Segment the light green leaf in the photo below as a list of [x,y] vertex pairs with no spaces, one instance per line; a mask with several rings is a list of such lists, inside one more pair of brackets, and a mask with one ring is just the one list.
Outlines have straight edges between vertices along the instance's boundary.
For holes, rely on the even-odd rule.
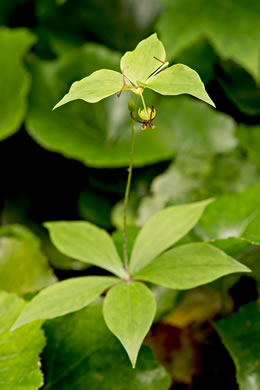
[[81,80],[73,83],[68,93],[55,105],[54,109],[55,109],[71,101],[81,99],[87,102],[92,103],[96,103],[101,100],[105,98],[114,94],[120,90],[123,84],[123,80],[121,74],[112,70],[104,69],[95,72]]
[[30,85],[30,77],[23,64],[22,61],[26,53],[35,41],[35,37],[27,29],[10,29],[6,27],[0,27],[0,50],[1,54],[0,59],[0,84],[2,92],[0,96],[0,141],[13,134],[18,130],[24,118],[27,105],[27,101],[26,99]]
[[35,390],[40,388],[43,383],[43,376],[40,369],[40,360],[39,355],[44,347],[45,341],[40,323],[29,324],[21,329],[11,332],[10,329],[26,303],[24,301],[13,294],[8,294],[5,292],[0,292],[0,355],[0,390]]
[[200,285],[205,284],[225,275],[238,272],[250,272],[249,268],[241,264],[218,249],[206,243],[193,243],[191,244],[183,245],[166,252],[154,260],[135,275],[135,279],[139,279],[147,281],[177,290],[194,288]]
[[111,289],[106,296],[104,301],[103,312],[106,324],[110,330],[120,341],[124,347],[128,355],[133,367],[135,367],[139,350],[143,341],[151,326],[156,312],[156,305],[155,300],[151,292],[144,284],[137,282],[122,282]]
[[195,2],[192,0],[178,0],[170,2],[168,9],[167,9],[159,20],[158,29],[163,42],[170,58],[174,57],[184,49],[190,46],[199,39],[204,38],[208,39],[213,46],[218,55],[226,59],[231,59],[243,67],[257,79],[259,80],[259,51],[260,31],[258,27],[260,20],[260,3],[254,0],[246,3],[244,0],[224,0],[214,1],[200,0]]
[[81,309],[90,303],[107,289],[118,281],[118,278],[104,277],[86,276],[88,277],[80,277],[68,279],[58,283],[43,290],[27,304],[16,321],[12,328],[14,330],[28,323],[41,319],[48,319],[57,317]]
[[227,195],[218,198],[206,211],[199,223],[201,237],[205,239],[227,239],[231,237],[241,238],[248,241],[253,244],[260,244],[260,185],[255,185],[242,192],[237,194]]
[[90,305],[84,309],[60,318],[48,321],[43,325],[47,339],[47,346],[43,354],[43,362],[45,369],[45,383],[44,390],[86,390],[86,388],[93,390],[168,390],[170,385],[170,378],[165,369],[157,363],[150,349],[142,345],[135,370],[133,370],[126,354],[121,344],[108,329],[102,316],[102,301]]
[[195,226],[208,204],[212,202],[212,198],[201,202],[178,206],[174,206],[164,209],[152,216],[144,226],[138,235],[132,251],[130,262],[130,270],[132,274],[137,272],[151,262],[156,257],[175,243],[185,235],[190,230]]
[[54,245],[63,253],[68,256],[87,263],[101,267],[115,274],[120,277],[124,277],[127,275],[125,271],[112,239],[106,231],[88,222],[81,221],[75,222],[70,222],[62,221],[60,222],[49,222],[44,224],[50,232],[50,237]]
[[234,314],[230,317],[222,320],[216,323],[215,326],[223,343],[229,352],[234,362],[236,369],[236,375],[240,390],[258,390],[260,387],[260,372],[259,368],[260,364],[260,302],[256,301],[244,306],[240,308],[238,312]]
[[9,225],[0,229],[0,289],[6,290],[12,292],[23,294],[37,290],[55,283],[56,278],[53,272],[48,265],[48,262],[45,256],[40,249],[41,244],[38,238],[28,229],[21,225]]
[[199,76],[198,73],[187,66],[181,64],[177,64],[172,66],[167,69],[162,71],[158,74],[153,77],[145,83],[141,84],[163,95],[173,95],[188,94],[193,96],[215,107],[213,102],[208,95],[205,89],[204,85]]
[[135,50],[125,53],[121,59],[120,66],[126,77],[133,83],[137,86],[137,81],[145,82],[152,73],[162,65],[162,63],[154,58],[155,57],[164,62],[166,57],[164,46],[158,38],[156,33],[140,42],[135,49]]
[[[95,104],[87,103],[81,100],[71,102],[52,112],[53,107],[66,92],[73,81],[78,80],[90,74],[100,68],[108,68],[117,71],[120,59],[119,54],[99,45],[88,44],[55,61],[33,61],[30,67],[33,82],[29,102],[29,110],[26,122],[26,130],[35,141],[48,150],[62,154],[68,158],[76,159],[89,166],[100,167],[118,167],[127,166],[129,162],[129,153],[131,142],[131,133],[130,129],[131,119],[127,106],[130,96],[128,91],[123,92],[119,98],[115,95],[101,101]],[[178,152],[189,154],[201,154],[220,153],[231,150],[236,146],[237,140],[234,135],[235,124],[231,117],[212,109],[204,103],[185,96],[169,97],[164,97],[146,88],[145,92],[147,104],[154,105],[157,111],[157,116],[155,120],[156,130],[143,132],[136,124],[134,166],[141,166],[171,159]]]

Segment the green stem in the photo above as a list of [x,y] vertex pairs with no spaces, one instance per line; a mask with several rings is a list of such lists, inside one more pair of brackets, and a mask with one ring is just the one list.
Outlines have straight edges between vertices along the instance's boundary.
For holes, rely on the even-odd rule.
[[148,118],[148,114],[145,102],[143,96],[142,92],[141,95],[140,93],[141,98],[144,108],[147,118]]
[[127,211],[128,201],[131,183],[133,166],[134,147],[135,145],[135,123],[133,119],[132,119],[131,140],[130,161],[128,171],[128,177],[127,182],[124,199],[123,220],[123,243],[124,259],[124,263],[126,271],[128,272],[128,255],[127,234]]

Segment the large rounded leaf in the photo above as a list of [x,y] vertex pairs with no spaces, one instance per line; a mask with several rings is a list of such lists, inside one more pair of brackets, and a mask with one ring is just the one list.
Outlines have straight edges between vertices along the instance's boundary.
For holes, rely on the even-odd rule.
[[45,383],[44,390],[86,390],[86,388],[93,390],[168,390],[170,385],[170,378],[165,369],[157,363],[150,349],[146,346],[142,346],[135,370],[133,370],[126,354],[120,343],[107,328],[102,315],[102,302],[97,302],[80,311],[68,315],[64,317],[49,321],[44,326],[47,342],[47,346],[43,354],[43,362],[45,369]]
[[229,318],[223,319],[216,323],[215,326],[223,343],[229,352],[234,362],[236,369],[236,375],[240,390],[256,390],[260,388],[260,372],[259,368],[260,364],[260,302],[256,301],[242,307]]
[[0,292],[0,305],[1,309],[0,324],[0,386],[1,390],[32,390],[39,389],[43,384],[43,375],[40,368],[41,365],[39,356],[45,344],[45,339],[41,327],[41,322],[37,322],[33,324],[29,324],[11,333],[10,329],[26,303],[24,301],[13,294],[9,294],[5,292]]
[[24,118],[27,105],[27,96],[30,85],[30,77],[23,64],[22,61],[26,53],[35,41],[35,37],[26,29],[9,29],[5,27],[0,27],[0,50],[1,54],[0,59],[0,84],[1,88],[0,101],[0,141],[13,134],[18,130]]
[[167,53],[172,58],[183,49],[191,45],[199,38],[207,38],[213,45],[218,54],[226,59],[231,59],[243,67],[257,79],[259,80],[259,50],[260,32],[259,28],[260,16],[260,2],[253,0],[246,1],[242,0],[221,0],[208,2],[207,0],[201,0],[197,1],[189,0],[177,0],[169,2],[169,7],[159,20],[158,28],[163,42],[165,43]]

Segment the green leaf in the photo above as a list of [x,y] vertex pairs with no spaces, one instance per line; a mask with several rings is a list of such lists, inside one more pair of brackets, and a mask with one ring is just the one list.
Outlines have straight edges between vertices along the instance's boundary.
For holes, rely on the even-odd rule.
[[[78,2],[62,1],[54,2],[47,0],[36,1],[36,8],[37,20],[40,21],[41,29],[45,26],[50,40],[50,44],[61,47],[62,44],[68,46],[68,40],[86,40],[86,37],[90,37],[95,40],[102,42],[107,46],[122,51],[132,48],[145,36],[152,30],[154,22],[160,12],[160,5],[157,0],[133,0],[129,1],[121,0],[106,1],[86,0],[82,0]],[[1,0],[1,6],[3,1],[10,3],[10,0]],[[57,34],[59,38],[57,41]]]
[[260,37],[259,24],[260,6],[259,2],[253,0],[245,5],[244,0],[224,0],[209,2],[206,0],[200,0],[198,3],[191,0],[178,0],[170,3],[168,8],[159,20],[158,29],[163,42],[170,58],[174,57],[184,49],[190,46],[199,39],[204,38],[208,39],[218,54],[225,59],[231,59],[243,67],[257,79],[259,80],[259,45]]
[[135,50],[125,53],[121,59],[120,66],[125,75],[133,84],[137,85],[137,81],[144,82],[148,79],[148,77],[162,65],[160,61],[156,60],[155,57],[164,62],[166,57],[165,49],[161,41],[157,38],[157,34],[155,33],[140,42],[135,49]]
[[[78,100],[52,111],[53,107],[66,92],[73,81],[78,80],[90,74],[100,68],[109,68],[117,71],[120,59],[119,54],[99,45],[87,44],[57,60],[46,62],[34,60],[30,67],[32,75],[32,88],[29,101],[29,110],[26,122],[26,129],[35,141],[48,150],[61,153],[68,158],[76,159],[89,166],[100,167],[117,167],[128,166],[131,141],[131,119],[127,106],[130,96],[128,91],[123,92],[119,98],[115,95],[95,104],[88,103]],[[234,135],[235,125],[234,120],[226,115],[213,110],[206,104],[184,96],[172,98],[162,97],[151,90],[146,89],[147,103],[156,107],[157,115],[155,122],[157,130],[143,132],[136,125],[134,166],[142,166],[173,158],[178,151],[189,154],[198,154],[220,153],[234,149],[238,141]]]
[[152,216],[144,226],[138,235],[132,251],[130,262],[130,270],[132,274],[137,272],[151,262],[152,260],[179,240],[190,230],[196,225],[204,210],[212,200],[210,199],[200,202],[178,206],[174,206],[164,209]]
[[108,198],[105,193],[103,194],[98,193],[89,189],[86,189],[80,193],[78,200],[78,212],[81,218],[85,220],[89,221],[97,225],[106,229],[110,229],[112,228],[110,215],[112,206],[111,202]]
[[44,224],[50,232],[50,236],[53,243],[61,252],[68,256],[87,263],[101,267],[115,274],[120,277],[124,277],[127,275],[125,271],[112,239],[106,231],[90,223],[82,221],[74,222],[62,222],[49,222]]
[[135,367],[139,350],[143,341],[151,326],[156,312],[156,302],[151,292],[144,284],[137,282],[122,282],[111,289],[108,293],[105,298],[103,309],[104,318],[107,325],[110,330],[120,341],[124,347],[128,355],[133,367]]
[[23,226],[19,225],[9,225],[0,229],[0,288],[8,291],[23,294],[37,290],[55,283],[56,278],[52,270],[49,268],[47,260],[40,248],[41,243],[37,237],[29,230]]
[[102,69],[95,72],[81,80],[73,83],[68,93],[55,105],[54,109],[55,109],[71,101],[81,99],[87,102],[92,103],[96,103],[101,100],[105,98],[114,94],[120,90],[123,84],[122,74],[111,70],[106,69]]
[[170,385],[170,379],[164,368],[158,364],[152,354],[151,350],[146,345],[141,348],[136,368],[133,370],[130,364],[127,356],[120,342],[114,337],[105,324],[102,314],[102,304],[100,302],[91,305],[82,310],[60,318],[46,322],[44,326],[45,332],[48,342],[43,354],[43,362],[45,369],[45,383],[44,390],[86,390],[86,386],[92,390],[120,390],[124,389],[131,390],[168,390]]
[[260,388],[260,373],[259,369],[260,361],[260,305],[259,301],[256,301],[244,306],[240,308],[238,312],[234,314],[230,317],[217,322],[215,326],[223,343],[229,352],[234,362],[236,369],[236,375],[240,390],[255,390]]
[[118,281],[118,278],[104,277],[86,276],[88,277],[82,277],[72,278],[58,283],[43,290],[27,304],[15,323],[12,328],[13,330],[33,321],[41,319],[48,319],[57,317],[81,309],[89,304],[107,289]]
[[260,182],[260,172],[252,162],[238,156],[228,153],[215,156],[184,154],[175,159],[167,170],[154,178],[151,184],[149,195],[142,198],[138,210],[138,225],[142,226],[148,218],[166,206],[191,202],[227,193],[232,193],[245,190],[248,187]]
[[260,185],[255,185],[240,193],[232,195],[226,195],[218,198],[215,202],[210,205],[200,221],[199,226],[201,228],[200,233],[204,239],[226,239],[232,237],[242,238],[253,244],[260,244]]
[[149,264],[135,275],[135,279],[139,279],[147,281],[170,288],[178,290],[183,289],[189,289],[211,282],[216,279],[225,275],[238,272],[250,272],[249,268],[241,264],[218,249],[206,243],[194,243],[183,245],[168,251],[156,258]]
[[1,89],[5,93],[1,93],[0,100],[0,141],[15,133],[19,128],[24,118],[27,104],[27,96],[30,86],[30,77],[23,64],[22,61],[26,53],[33,44],[36,38],[27,29],[11,29],[4,27],[0,27],[0,50],[1,54],[0,61],[0,81]]
[[0,323],[0,390],[32,390],[39,389],[43,383],[43,376],[40,369],[40,360],[39,355],[44,347],[45,341],[42,330],[40,329],[41,323],[30,324],[20,329],[10,333],[10,329],[24,306],[24,301],[13,294],[8,294],[5,292],[0,292],[0,306],[1,310]]
[[240,125],[237,130],[237,135],[240,142],[241,146],[245,148],[248,153],[250,159],[256,163],[259,168],[260,166],[260,158],[259,154],[260,142],[260,127],[259,125],[253,126]]
[[187,66],[181,64],[177,64],[172,66],[167,69],[162,71],[158,74],[153,77],[145,83],[142,83],[142,85],[155,91],[163,95],[173,95],[188,94],[193,96],[215,107],[213,102],[208,95],[205,89],[204,85],[196,71],[193,70]]

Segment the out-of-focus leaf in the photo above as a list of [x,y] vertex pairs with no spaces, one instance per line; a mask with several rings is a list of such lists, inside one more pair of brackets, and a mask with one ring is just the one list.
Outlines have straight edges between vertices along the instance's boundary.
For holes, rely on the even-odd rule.
[[259,125],[253,126],[240,125],[237,132],[238,138],[240,142],[240,143],[247,151],[250,158],[260,167],[260,158],[259,154],[260,142],[260,127]]
[[126,276],[126,272],[124,269],[112,239],[106,231],[90,223],[82,221],[73,222],[73,221],[66,222],[65,220],[60,222],[49,222],[44,224],[49,230],[51,239],[55,246],[63,253],[71,257],[84,262],[101,267],[121,277]]
[[194,243],[180,246],[167,251],[155,259],[137,273],[134,277],[139,280],[143,280],[174,289],[182,290],[193,288],[213,281],[225,275],[233,273],[250,272],[250,269],[227,255],[218,249],[206,243]]
[[103,310],[104,318],[107,325],[110,330],[120,341],[124,347],[134,368],[136,364],[137,358],[141,345],[151,326],[156,312],[156,302],[150,290],[142,283],[132,281],[127,283],[123,282],[118,284],[110,289],[105,298]]
[[37,0],[37,6],[36,10],[40,23],[48,30],[55,33],[59,32],[62,35],[68,35],[68,30],[70,33],[70,37],[80,38],[88,36],[103,42],[108,46],[120,50],[124,51],[135,46],[142,38],[150,33],[153,24],[160,11],[160,7],[157,0],[113,0],[107,1],[85,0],[78,0],[76,3],[72,0],[61,1]]
[[191,0],[178,0],[171,3],[166,11],[159,20],[158,28],[162,39],[166,47],[166,51],[171,58],[200,38],[207,38],[212,44],[217,53],[224,58],[233,60],[243,67],[257,79],[259,79],[259,49],[260,33],[258,27],[260,19],[260,6],[258,2],[254,0],[245,3],[244,0],[225,0],[208,2],[207,0],[202,0],[194,2]]
[[196,225],[204,210],[212,201],[211,199],[195,203],[178,206],[173,206],[160,211],[148,220],[138,235],[133,248],[130,261],[130,270],[133,274],[142,269],[161,253],[178,241]]
[[51,269],[49,268],[47,260],[40,248],[40,243],[37,237],[25,227],[18,225],[12,225],[0,228],[0,288],[12,292],[22,294],[35,291],[47,286],[55,282],[56,278]]
[[241,238],[255,244],[260,244],[260,185],[255,185],[240,193],[232,195],[227,195],[220,197],[209,206],[199,222],[199,226],[202,230],[199,231],[204,239],[226,239],[232,237]]
[[[79,160],[88,165],[99,167],[114,167],[127,166],[129,162],[129,156],[131,132],[131,120],[127,106],[130,95],[128,91],[123,92],[120,98],[114,96],[94,104],[76,101],[64,106],[53,112],[52,108],[67,91],[72,82],[83,78],[95,71],[102,68],[118,70],[120,57],[118,54],[98,45],[89,44],[56,61],[44,63],[39,61],[34,62],[31,66],[33,78],[28,117],[26,123],[27,130],[34,140],[49,150],[61,153],[68,157]],[[156,122],[157,130],[143,132],[136,126],[136,138],[134,162],[134,166],[141,166],[168,159],[174,156],[176,152],[204,154],[215,153],[232,150],[238,142],[234,136],[234,121],[226,115],[218,113],[203,103],[183,97],[161,98],[151,91],[144,91],[153,105],[155,105],[157,112]]]
[[[128,227],[127,225],[127,245],[129,259],[131,254],[133,246],[140,229],[139,227],[133,225],[129,225]],[[122,231],[121,229],[114,232],[113,231],[112,237],[118,252],[120,255],[121,259],[123,259],[123,229]]]
[[155,317],[154,322],[158,322],[176,306],[177,300],[178,297],[180,292],[177,290],[169,289],[162,286],[156,286],[156,285],[152,288],[152,292],[156,301],[156,313]]
[[[124,210],[124,201],[123,199],[116,203],[112,210],[111,215],[112,225],[118,229],[123,229],[123,225],[124,219],[123,220]],[[138,202],[138,198],[134,192],[132,192],[129,197],[128,201],[127,212],[127,224],[128,226],[132,226],[135,224],[136,212]]]
[[125,387],[129,390],[168,390],[170,383],[169,377],[164,368],[160,367],[156,362],[151,352],[148,347],[144,346],[141,349],[138,361],[135,370],[132,369],[126,354],[120,343],[111,333],[107,328],[103,319],[102,312],[102,307],[100,303],[96,303],[91,305],[85,309],[62,318],[50,321],[45,324],[45,330],[48,343],[43,355],[44,364],[46,371],[45,375],[46,383],[44,390],[53,390],[58,388],[61,390],[86,390],[86,385],[93,390],[120,390]]
[[181,51],[177,58],[174,57],[175,63],[180,63],[185,64],[197,71],[201,78],[204,83],[207,83],[215,76],[214,71],[214,67],[216,60],[217,62],[217,57],[213,49],[210,45],[208,41],[201,39],[185,50]]
[[43,290],[25,306],[24,310],[23,310],[13,326],[12,329],[16,329],[28,323],[41,319],[49,319],[61,316],[81,309],[93,301],[108,288],[119,281],[117,278],[88,276],[89,277],[80,277],[68,279],[58,283]]
[[151,185],[151,194],[141,200],[138,210],[137,223],[140,227],[145,223],[147,219],[164,207],[168,205],[196,201],[214,196],[221,195],[225,193],[236,192],[245,190],[248,186],[256,184],[260,181],[260,170],[250,161],[238,157],[238,156],[226,154],[225,155],[209,156],[190,155],[179,158],[163,173],[155,177]]
[[229,318],[221,320],[214,325],[219,334],[223,343],[229,352],[233,360],[236,367],[236,375],[240,390],[257,390],[260,386],[260,373],[259,369],[260,363],[260,333],[259,329],[260,325],[260,306],[259,302],[253,302],[240,308],[238,312],[234,314]]
[[40,361],[39,356],[45,344],[43,333],[40,328],[41,324],[38,322],[33,324],[29,324],[21,329],[11,332],[10,329],[23,308],[25,304],[23,300],[11,294],[0,292],[0,306],[1,310],[0,323],[0,390],[35,390],[41,387],[43,383],[43,376],[40,369]]
[[259,86],[252,76],[243,69],[238,66],[231,61],[222,61],[221,68],[222,72],[217,72],[217,79],[224,91],[227,96],[232,102],[241,112],[251,116],[256,116],[260,114],[260,90]]
[[173,96],[183,94],[188,94],[193,96],[215,107],[213,102],[208,95],[202,82],[197,72],[185,65],[181,64],[176,64],[161,72],[156,75],[149,80],[142,84],[142,85],[155,91],[162,95],[166,95]]
[[6,27],[0,27],[0,50],[1,54],[0,59],[0,88],[2,92],[0,98],[0,140],[2,140],[16,132],[19,128],[24,118],[27,105],[27,96],[30,85],[30,77],[23,64],[22,61],[26,53],[33,44],[36,38],[27,29],[10,29]]
[[78,211],[80,216],[84,219],[104,228],[108,229],[112,227],[110,220],[111,205],[109,199],[102,195],[90,190],[85,190],[81,192],[78,200]]
[[[221,293],[206,286],[202,286],[191,290],[187,292],[179,304],[167,316],[163,318],[163,323],[180,328],[184,328],[196,323],[196,324],[201,323],[212,320],[216,315],[221,313],[222,309],[222,300]],[[231,297],[225,294],[225,314],[229,313],[232,310],[233,304]]]

